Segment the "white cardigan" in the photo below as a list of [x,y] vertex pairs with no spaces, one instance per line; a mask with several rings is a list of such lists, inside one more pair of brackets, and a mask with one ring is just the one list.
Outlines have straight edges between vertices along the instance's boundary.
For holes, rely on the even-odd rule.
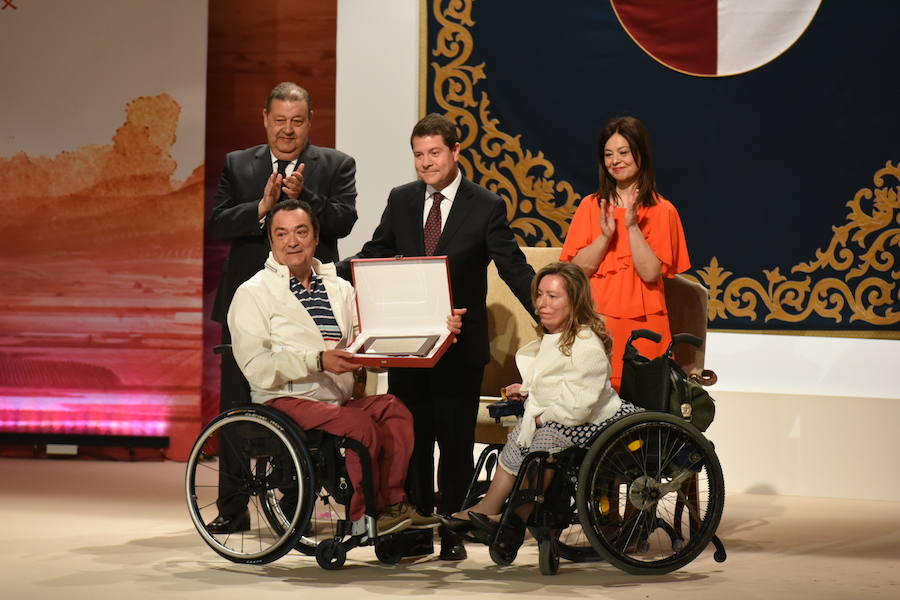
[[576,336],[569,356],[565,356],[558,347],[561,334],[547,334],[521,348],[516,355],[516,362],[523,381],[521,390],[528,395],[517,441],[519,446],[529,447],[536,430],[535,417],[540,416],[543,423],[553,421],[570,427],[588,423],[598,424],[614,415],[621,406],[621,401],[609,382],[610,365],[601,340],[589,328],[583,328]]
[[282,396],[309,398],[340,404],[350,399],[353,386],[353,373],[337,375],[319,371],[317,365],[318,353],[327,349],[346,347],[358,332],[354,290],[348,282],[338,277],[333,263],[323,264],[314,259],[313,270],[321,277],[342,335],[340,342],[326,342],[312,318],[290,289],[290,273],[287,267],[276,262],[270,253],[263,269],[239,287],[230,306],[227,319],[232,339],[232,350],[238,365],[250,384],[253,403],[261,403]]

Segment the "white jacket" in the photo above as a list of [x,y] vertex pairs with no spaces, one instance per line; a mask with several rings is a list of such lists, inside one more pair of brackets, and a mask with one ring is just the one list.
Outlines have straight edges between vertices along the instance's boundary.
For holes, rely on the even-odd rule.
[[601,340],[586,327],[578,333],[572,346],[570,356],[565,356],[558,347],[561,334],[547,334],[521,348],[516,355],[516,362],[523,381],[521,391],[528,394],[517,443],[524,448],[529,446],[536,430],[535,417],[540,416],[543,423],[553,421],[570,427],[588,423],[598,424],[614,415],[621,406],[621,400],[611,386],[609,377],[610,365]]
[[326,342],[312,318],[290,289],[290,273],[287,267],[276,262],[270,253],[263,269],[238,288],[229,308],[227,319],[232,339],[232,350],[238,365],[250,384],[253,403],[262,403],[281,396],[301,397],[342,404],[351,398],[353,384],[353,373],[337,375],[318,371],[317,362],[319,351],[346,347],[356,336],[358,329],[354,290],[349,283],[338,277],[333,263],[323,264],[314,259],[313,269],[322,279],[342,335],[340,342]]

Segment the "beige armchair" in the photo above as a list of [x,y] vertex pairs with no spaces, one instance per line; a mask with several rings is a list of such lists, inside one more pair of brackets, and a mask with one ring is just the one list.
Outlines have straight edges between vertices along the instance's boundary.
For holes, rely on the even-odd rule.
[[[499,276],[495,267],[492,263],[488,269],[488,290],[487,297],[488,319],[491,359],[485,369],[481,390],[482,395],[475,438],[478,443],[505,443],[508,429],[489,418],[486,405],[499,400],[500,388],[511,383],[519,381],[519,375],[515,363],[515,353],[520,347],[537,338],[534,319],[527,312]],[[527,261],[537,271],[544,266],[559,259],[561,248],[521,247]]]
[[681,275],[665,280],[665,293],[671,333],[690,333],[699,338],[703,343],[698,349],[688,344],[680,344],[674,348],[674,358],[689,376],[696,379],[704,385],[712,385],[716,379],[715,373],[704,369],[705,348],[708,319],[707,309],[708,299],[708,290],[701,284]]

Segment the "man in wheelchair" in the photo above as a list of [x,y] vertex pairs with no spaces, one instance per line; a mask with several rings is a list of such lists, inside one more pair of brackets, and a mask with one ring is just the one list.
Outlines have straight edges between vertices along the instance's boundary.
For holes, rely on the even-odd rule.
[[[315,429],[357,440],[367,449],[371,460],[372,487],[379,515],[376,526],[378,536],[396,533],[410,527],[437,527],[439,519],[422,515],[408,503],[404,487],[414,442],[412,416],[403,403],[391,394],[353,398],[354,373],[361,368],[344,349],[358,332],[354,292],[351,285],[337,276],[334,264],[323,264],[314,258],[320,226],[310,205],[297,199],[276,203],[265,221],[271,252],[262,270],[238,288],[228,313],[234,358],[250,384],[252,402],[269,405],[288,416],[305,430]],[[346,468],[354,489],[363,490],[361,461],[354,451],[345,454]],[[365,494],[352,494],[347,517],[362,524],[366,506]],[[460,333],[462,309],[448,317],[448,329]]]

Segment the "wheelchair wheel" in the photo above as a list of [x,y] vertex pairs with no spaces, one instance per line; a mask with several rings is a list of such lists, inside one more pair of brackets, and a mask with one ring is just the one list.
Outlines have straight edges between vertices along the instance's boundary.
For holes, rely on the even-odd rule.
[[[314,500],[314,479],[309,456],[294,424],[278,412],[263,406],[254,406],[227,411],[215,419],[203,430],[195,443],[188,459],[185,482],[189,511],[193,522],[204,541],[217,553],[234,562],[254,564],[267,563],[280,558],[294,547],[309,522]],[[222,504],[248,508],[250,526],[245,530],[232,533],[211,533],[205,525],[215,519]],[[229,469],[221,470],[219,456],[228,456]],[[220,481],[229,491],[227,497],[220,497]]]
[[316,560],[320,567],[327,570],[337,570],[343,567],[346,560],[346,550],[342,544],[338,541],[333,539],[323,540],[323,541],[316,546],[315,555]]
[[318,545],[324,541],[334,539],[338,528],[338,521],[342,519],[341,512],[330,502],[326,503],[320,498],[315,501],[313,510],[308,523],[295,544],[295,549],[308,556],[315,556]]
[[376,557],[381,562],[388,565],[395,565],[399,563],[403,556],[403,549],[398,539],[391,537],[386,538],[377,538],[374,543]]
[[[306,524],[294,545],[294,549],[307,556],[315,556],[317,545],[327,539],[334,538],[340,516],[333,506],[325,503],[313,496],[313,509]],[[284,529],[283,524],[289,522],[286,515],[291,515],[295,509],[297,501],[297,490],[288,490],[280,499],[273,496],[267,496],[262,508],[268,522],[276,532],[283,533]]]
[[[559,558],[574,562],[589,562],[599,560],[598,554],[584,532],[577,513],[576,494],[576,485],[579,468],[586,451],[572,448],[557,456],[556,461],[560,468],[545,492],[543,504],[537,506],[532,518],[532,533],[539,543],[539,548],[549,537],[554,539],[554,554]],[[544,525],[536,529],[534,525]]]
[[518,548],[514,550],[507,550],[500,548],[495,545],[489,545],[489,556],[496,565],[501,566],[510,566],[514,561],[518,552]]
[[551,537],[546,540],[539,542],[538,548],[539,552],[539,566],[540,572],[544,575],[554,575],[558,573],[560,557],[558,545],[555,537]]
[[673,416],[660,413],[639,413],[622,418],[603,431],[591,446],[580,469],[576,496],[579,516],[584,530],[597,552],[618,568],[631,574],[644,575],[664,574],[679,569],[697,557],[712,540],[722,515],[724,500],[724,482],[720,464],[711,444],[696,428]]

